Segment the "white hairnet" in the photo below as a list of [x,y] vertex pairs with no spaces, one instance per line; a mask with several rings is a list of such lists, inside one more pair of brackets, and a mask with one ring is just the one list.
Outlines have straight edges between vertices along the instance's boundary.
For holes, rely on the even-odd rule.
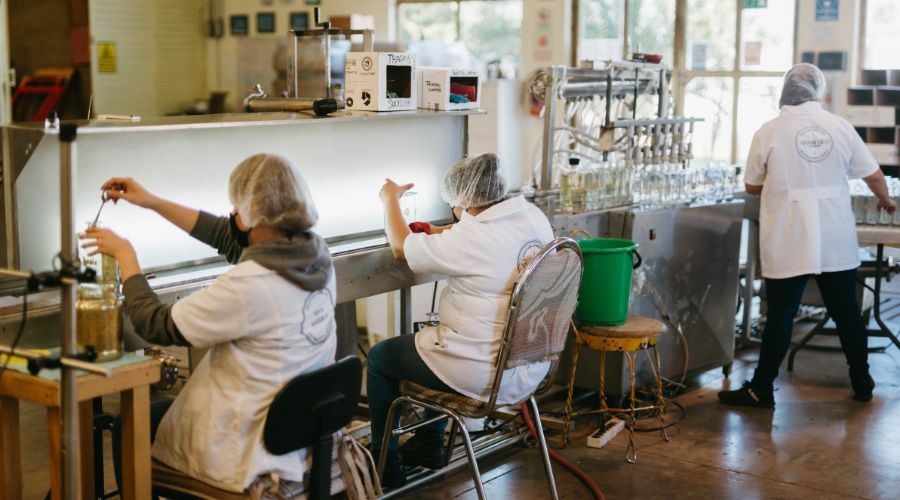
[[826,81],[824,75],[819,68],[811,64],[806,63],[802,63],[794,66],[785,73],[783,87],[781,96],[779,106],[796,105],[811,101],[820,101],[825,93],[826,87]]
[[289,234],[294,234],[308,230],[317,222],[318,215],[315,205],[305,181],[297,168],[288,160],[280,156],[268,154],[256,154],[242,161],[232,172],[229,179],[229,194],[231,202],[246,226],[253,227],[262,223],[270,225]]
[[441,196],[444,201],[453,207],[468,208],[486,206],[503,199],[506,195],[508,190],[506,181],[500,170],[499,161],[496,155],[492,153],[486,153],[475,157],[464,158],[451,167],[445,176],[441,184]]

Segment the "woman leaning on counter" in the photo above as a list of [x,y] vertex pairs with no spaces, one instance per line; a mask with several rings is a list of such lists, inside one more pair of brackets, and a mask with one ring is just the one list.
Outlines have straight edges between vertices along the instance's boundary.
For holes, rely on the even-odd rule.
[[118,259],[127,313],[140,336],[155,344],[211,348],[174,401],[153,403],[151,428],[153,457],[178,471],[225,490],[243,492],[259,475],[273,473],[288,481],[302,481],[306,466],[306,449],[278,457],[267,453],[261,441],[266,410],[281,387],[297,375],[334,363],[336,344],[334,315],[335,271],[325,241],[311,229],[319,216],[301,173],[286,158],[261,153],[242,161],[229,176],[229,194],[234,210],[230,217],[218,217],[156,197],[132,179],[112,178],[102,188],[116,201],[123,200],[155,211],[197,239],[212,246],[234,266],[207,287],[171,305],[162,304],[142,274],[132,244],[107,229],[92,228],[80,237],[86,241],[83,247]]
[[856,298],[856,271],[860,264],[859,251],[847,179],[862,177],[879,200],[879,207],[893,213],[896,207],[890,197],[883,173],[855,130],[847,121],[824,110],[820,102],[826,88],[824,74],[812,64],[798,64],[785,73],[779,116],[763,125],[752,139],[745,177],[747,193],[761,195],[760,222],[760,255],[767,296],[767,319],[757,366],[753,378],[740,389],[718,393],[724,404],[774,408],[773,384],[790,343],[794,320],[808,279],[815,279],[829,314],[834,319],[849,368],[849,376],[855,399],[859,401],[871,400],[875,383],[869,374],[867,359],[867,334]]

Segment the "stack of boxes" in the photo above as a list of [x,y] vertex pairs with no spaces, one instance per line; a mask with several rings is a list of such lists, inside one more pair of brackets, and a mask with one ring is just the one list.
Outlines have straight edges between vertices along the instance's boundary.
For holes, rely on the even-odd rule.
[[848,88],[848,96],[847,119],[855,128],[881,167],[900,168],[900,70],[862,70],[861,85]]

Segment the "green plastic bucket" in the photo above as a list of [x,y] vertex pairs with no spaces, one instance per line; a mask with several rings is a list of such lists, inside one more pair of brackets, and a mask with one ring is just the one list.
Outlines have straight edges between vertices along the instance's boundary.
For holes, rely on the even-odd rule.
[[638,244],[631,240],[608,238],[580,239],[578,243],[583,253],[584,269],[575,316],[582,324],[611,326],[624,324],[627,318],[633,269],[640,267],[641,259],[637,252]]

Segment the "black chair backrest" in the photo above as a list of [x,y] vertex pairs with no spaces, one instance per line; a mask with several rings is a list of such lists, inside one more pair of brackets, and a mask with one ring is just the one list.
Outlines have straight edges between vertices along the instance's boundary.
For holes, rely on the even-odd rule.
[[269,409],[264,428],[263,441],[267,450],[274,455],[283,455],[316,444],[323,435],[328,435],[342,428],[350,422],[356,410],[360,394],[362,374],[360,360],[356,357],[351,356],[342,359],[327,367],[299,375],[284,386],[275,397]]

